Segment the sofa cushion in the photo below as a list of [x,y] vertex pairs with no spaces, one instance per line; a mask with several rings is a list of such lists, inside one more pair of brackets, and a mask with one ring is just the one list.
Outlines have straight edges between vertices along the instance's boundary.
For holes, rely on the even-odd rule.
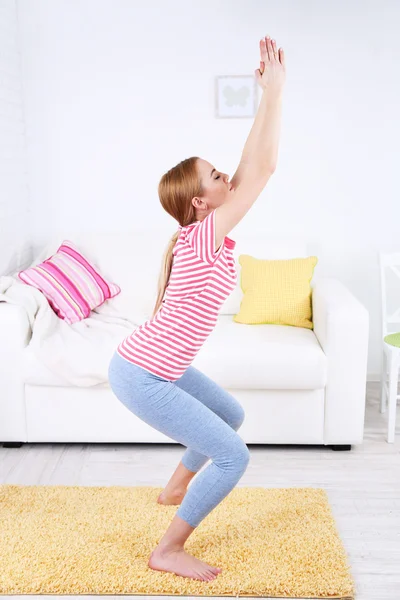
[[234,389],[319,389],[325,387],[327,379],[327,359],[313,331],[306,328],[271,324],[249,325],[234,322],[231,315],[219,315],[217,324],[195,358],[192,364],[225,388]]
[[25,384],[52,386],[69,386],[65,379],[60,377],[58,373],[52,372],[43,362],[39,360],[36,354],[32,350],[31,346],[27,345],[23,350],[21,357],[21,375]]
[[[326,387],[326,357],[312,330],[297,327],[278,325],[250,325],[235,323],[230,315],[219,315],[216,327],[207,339],[191,364],[196,367],[227,389],[318,389]],[[24,382],[35,385],[68,386],[67,382],[38,361],[28,345],[22,355],[23,360],[22,371]],[[104,382],[107,382],[106,366],[110,359],[110,348],[106,345],[99,345],[94,349],[97,353],[96,364],[104,365]]]
[[235,322],[245,324],[265,324],[288,325],[312,329],[311,281],[315,266],[318,260],[316,256],[274,260],[260,259],[243,254],[238,258],[242,266],[241,285],[243,296],[239,313],[233,316]]
[[243,292],[241,287],[242,275],[242,266],[240,263],[240,255],[245,254],[258,259],[267,259],[272,260],[297,258],[309,256],[308,246],[301,234],[292,233],[288,234],[273,233],[265,231],[261,233],[254,232],[250,235],[245,233],[233,232],[229,235],[236,241],[236,245],[233,251],[236,263],[236,268],[238,276],[236,287],[221,307],[220,314],[233,315],[239,313],[241,304],[243,297]]
[[120,293],[120,287],[116,284],[106,280],[90,261],[88,257],[82,254],[76,245],[72,241],[65,239],[55,253],[40,263],[17,273],[19,279],[25,283],[39,289],[47,299],[51,307],[58,316],[70,325],[88,317],[92,310],[98,307],[108,299],[113,297]]
[[44,243],[39,245],[34,249],[35,255],[35,264],[55,252],[61,240],[66,237],[74,242],[91,260],[108,280],[117,282],[122,292],[112,299],[117,305],[126,304],[124,299],[128,298],[130,303],[130,315],[136,320],[149,318],[156,299],[157,285],[161,264],[162,256],[168,241],[168,235],[155,229],[151,231],[144,231],[134,230],[122,232],[65,232],[62,236],[55,234]]

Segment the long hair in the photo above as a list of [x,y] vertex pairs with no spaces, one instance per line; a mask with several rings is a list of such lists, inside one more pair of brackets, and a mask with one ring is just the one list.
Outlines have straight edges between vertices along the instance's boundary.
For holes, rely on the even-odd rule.
[[[196,217],[195,208],[191,202],[192,198],[196,196],[201,197],[204,192],[197,166],[198,157],[191,157],[182,161],[163,175],[158,186],[158,193],[161,204],[166,211],[183,227],[188,225],[196,221]],[[152,318],[155,316],[161,306],[165,291],[168,284],[172,266],[173,258],[172,252],[180,232],[178,229],[172,236],[167,246],[163,256],[161,269],[158,281],[158,292],[156,302],[153,311]]]

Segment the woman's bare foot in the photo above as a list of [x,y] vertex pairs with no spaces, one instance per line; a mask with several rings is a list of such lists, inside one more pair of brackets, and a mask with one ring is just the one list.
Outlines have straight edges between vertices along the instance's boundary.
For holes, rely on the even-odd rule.
[[148,566],[153,569],[163,571],[172,572],[178,575],[204,581],[210,581],[216,578],[222,569],[214,567],[190,555],[184,549],[176,551],[162,550],[158,547],[152,552],[148,562]]
[[165,488],[160,494],[157,500],[158,503],[166,505],[179,505],[182,501],[188,489],[183,490],[179,490],[169,491]]

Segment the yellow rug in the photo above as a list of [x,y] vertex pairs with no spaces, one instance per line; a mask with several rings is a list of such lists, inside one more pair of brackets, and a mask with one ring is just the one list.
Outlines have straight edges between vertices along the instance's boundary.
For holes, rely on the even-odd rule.
[[169,525],[179,506],[158,504],[156,500],[163,487],[139,487],[27,486],[3,484],[0,488],[0,594],[103,594],[155,595],[258,596],[284,598],[354,598],[354,587],[346,554],[337,531],[326,493],[322,488],[283,488],[237,487],[204,519],[187,540],[185,550],[196,557],[224,570],[215,580],[204,582],[148,568],[148,558]]

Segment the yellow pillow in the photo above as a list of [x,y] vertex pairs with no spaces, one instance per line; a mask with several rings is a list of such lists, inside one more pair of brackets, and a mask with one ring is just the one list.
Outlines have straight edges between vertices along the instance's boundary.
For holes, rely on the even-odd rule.
[[241,266],[241,288],[244,293],[239,312],[233,318],[234,322],[249,324],[271,324],[288,325],[313,329],[312,316],[311,291],[310,283],[313,276],[314,268],[318,261],[317,256],[278,260],[258,259],[248,255],[239,255],[239,262]]

